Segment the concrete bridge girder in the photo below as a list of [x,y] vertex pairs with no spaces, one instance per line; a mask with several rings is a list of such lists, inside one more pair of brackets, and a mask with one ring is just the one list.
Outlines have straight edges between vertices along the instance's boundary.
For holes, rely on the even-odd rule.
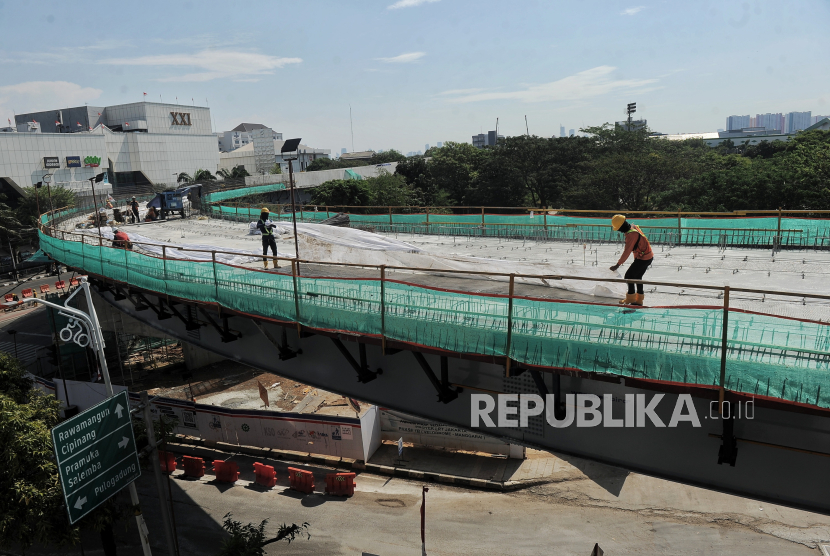
[[[678,407],[679,392],[664,392],[626,384],[625,378],[570,376],[535,370],[512,369],[520,376],[505,377],[505,367],[500,361],[472,358],[394,343],[385,356],[379,339],[299,329],[296,324],[271,322],[245,315],[235,315],[214,306],[201,305],[198,328],[190,318],[167,318],[158,321],[158,310],[136,310],[136,304],[168,305],[193,315],[195,310],[144,291],[142,300],[117,294],[98,283],[97,290],[107,303],[159,331],[229,359],[300,382],[410,414],[505,438],[515,443],[552,450],[675,480],[825,512],[830,511],[830,476],[826,472],[829,457],[764,444],[792,447],[814,452],[830,453],[830,419],[822,415],[755,406],[753,416],[732,419],[734,437],[757,442],[739,442],[735,466],[717,464],[724,425],[711,401],[717,398],[692,391],[691,400],[701,425],[697,428],[685,421],[672,428],[655,426],[644,417],[644,426],[626,427],[609,426],[606,414],[604,426],[555,428],[547,424],[545,414],[528,418],[528,427],[500,426],[494,411],[495,427],[470,427],[474,396],[484,394],[592,394],[611,397],[611,417],[621,419],[626,412],[627,395],[642,395],[646,401],[663,394],[653,413],[666,425]],[[553,415],[561,420],[566,411],[560,406]],[[620,489],[621,485],[602,485],[611,491]]]

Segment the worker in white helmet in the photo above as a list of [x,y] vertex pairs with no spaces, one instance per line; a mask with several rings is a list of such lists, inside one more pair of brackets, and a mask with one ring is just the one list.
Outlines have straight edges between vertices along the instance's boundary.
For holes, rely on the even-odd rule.
[[[615,271],[634,253],[634,261],[625,273],[624,278],[630,280],[640,280],[653,261],[654,256],[649,241],[638,225],[631,225],[624,215],[615,215],[612,219],[612,229],[625,235],[625,248],[616,265],[610,267],[611,271]],[[644,301],[644,288],[642,283],[636,284],[636,294],[635,290],[635,284],[630,282],[628,286],[628,292],[624,300],[620,300],[621,304],[637,305],[642,306]]]

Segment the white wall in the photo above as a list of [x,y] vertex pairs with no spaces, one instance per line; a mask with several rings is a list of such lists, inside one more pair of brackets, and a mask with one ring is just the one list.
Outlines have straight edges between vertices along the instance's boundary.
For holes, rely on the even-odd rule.
[[[304,188],[315,187],[327,181],[334,180],[345,179],[346,173],[346,169],[335,169],[331,170],[323,170],[312,172],[300,172],[294,174],[295,184],[296,188]],[[257,175],[250,176],[245,178],[245,182],[247,186],[265,185],[275,183],[288,183],[288,173],[278,175],[267,175],[263,176]],[[377,176],[382,169],[394,175],[397,162],[387,164],[374,166],[362,166],[349,169],[365,178]]]
[[219,153],[216,147],[216,138],[211,135],[195,135],[189,136],[177,134],[129,133],[117,133],[106,130],[108,156],[113,161],[113,172],[141,171],[152,183],[166,183],[175,182],[174,173],[186,172],[192,175],[197,169],[206,169],[215,174],[219,163]]
[[[42,180],[42,176],[47,173],[53,174],[52,182],[70,182],[87,180],[106,169],[106,144],[104,136],[99,132],[63,134],[21,133],[0,133],[0,177],[11,179],[18,188],[30,187],[35,183]],[[80,156],[82,163],[85,156],[97,156],[102,158],[101,167],[65,168],[67,156]],[[44,169],[43,157],[59,157],[61,169]]]

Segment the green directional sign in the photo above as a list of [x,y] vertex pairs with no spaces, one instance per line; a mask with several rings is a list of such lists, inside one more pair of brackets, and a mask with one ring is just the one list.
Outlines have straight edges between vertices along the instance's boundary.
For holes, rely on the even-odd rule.
[[54,427],[51,431],[61,484],[71,524],[73,524],[140,476],[140,467],[129,409],[128,395],[125,390],[116,395]]

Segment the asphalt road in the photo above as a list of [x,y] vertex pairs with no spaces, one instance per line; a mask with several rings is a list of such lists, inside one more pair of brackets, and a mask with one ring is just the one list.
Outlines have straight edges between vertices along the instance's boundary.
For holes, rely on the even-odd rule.
[[[762,532],[758,522],[718,513],[721,508],[712,507],[711,513],[673,512],[660,506],[656,493],[646,494],[652,502],[634,511],[582,499],[584,488],[574,484],[552,496],[553,490],[537,489],[508,493],[464,489],[429,483],[426,512],[427,553],[431,555],[533,555],[540,554],[589,556],[596,541],[609,556],[616,555],[817,555],[816,549],[781,537],[787,537],[787,526],[777,522],[772,534]],[[181,555],[215,555],[225,536],[220,523],[228,512],[244,524],[269,519],[265,535],[274,535],[279,524],[309,522],[311,538],[266,546],[268,555],[420,555],[420,530],[421,482],[360,473],[355,495],[350,499],[327,496],[319,492],[307,496],[286,489],[285,463],[276,464],[279,482],[272,491],[247,483],[252,479],[251,458],[236,455],[226,458],[239,463],[242,477],[235,486],[204,480],[173,478],[170,482],[175,500],[175,514]],[[154,554],[168,554],[158,515],[159,506],[152,470],[147,469],[137,483],[142,506],[148,524]],[[121,556],[141,556],[132,517],[115,530]],[[97,534],[84,534],[84,555],[91,556],[102,554]],[[81,555],[80,548],[70,549],[33,549],[25,552],[30,555]],[[315,468],[317,490],[321,490],[320,477],[331,469]],[[805,519],[790,530],[811,527],[809,513]]]

